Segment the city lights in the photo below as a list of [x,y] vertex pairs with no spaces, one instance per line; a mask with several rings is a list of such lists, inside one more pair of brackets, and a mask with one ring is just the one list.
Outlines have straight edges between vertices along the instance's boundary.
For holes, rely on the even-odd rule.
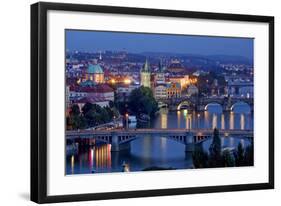
[[[254,89],[253,74],[253,65],[251,61],[243,63],[239,56],[231,56],[226,52],[222,54],[211,53],[218,50],[207,49],[200,53],[200,47],[208,45],[215,46],[215,42],[221,43],[221,38],[205,36],[199,37],[204,39],[202,46],[199,40],[190,42],[184,39],[199,38],[195,36],[175,38],[186,49],[195,48],[194,44],[198,44],[198,54],[194,54],[183,51],[177,51],[177,45],[164,45],[172,41],[163,41],[155,47],[154,42],[166,38],[173,39],[173,35],[141,34],[143,41],[136,41],[135,33],[126,33],[126,38],[117,43],[125,47],[118,48],[114,42],[116,35],[123,36],[123,32],[108,32],[99,40],[101,32],[87,31],[87,37],[92,36],[95,41],[91,43],[85,38],[76,38],[77,45],[91,45],[90,52],[71,50],[66,51],[65,71],[66,81],[65,96],[66,148],[66,174],[90,174],[99,173],[144,171],[155,170],[219,167],[227,167],[230,163],[225,161],[235,160],[230,164],[236,166],[235,156],[240,139],[243,141],[244,151],[250,151],[249,146],[253,147],[254,103],[253,95]],[[252,165],[251,155],[247,154],[249,162],[242,165]],[[67,30],[66,37],[72,39],[75,35],[67,35],[72,32]],[[224,157],[226,149],[231,157]],[[254,43],[251,38],[242,40]],[[84,35],[84,31],[77,31],[77,35],[80,33]],[[218,164],[213,160],[218,157]],[[232,37],[223,40],[230,41]],[[76,150],[70,145],[76,145]],[[146,42],[144,49],[142,42]],[[239,37],[234,39],[239,42]],[[128,42],[134,42],[133,46]]]
[[131,84],[131,80],[129,79],[124,79],[124,83],[127,84]]

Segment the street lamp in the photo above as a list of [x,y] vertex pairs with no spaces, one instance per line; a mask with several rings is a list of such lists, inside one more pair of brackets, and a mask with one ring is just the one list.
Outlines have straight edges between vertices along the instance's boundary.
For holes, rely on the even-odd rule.
[[189,133],[191,129],[191,116],[189,114],[188,118],[189,122]]
[[128,113],[125,114],[126,120],[126,129],[128,129],[128,117],[129,117]]
[[197,129],[199,129],[200,119],[200,114],[197,114],[197,123],[196,127],[197,125]]

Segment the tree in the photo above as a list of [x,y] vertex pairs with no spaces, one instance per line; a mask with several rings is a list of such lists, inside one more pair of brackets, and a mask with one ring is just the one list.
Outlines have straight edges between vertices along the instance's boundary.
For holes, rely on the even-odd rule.
[[78,105],[77,104],[73,104],[75,105],[72,105],[71,110],[71,114],[74,116],[79,116],[80,114],[80,109]]
[[81,126],[80,113],[80,109],[78,105],[74,104],[75,105],[72,105],[69,117],[67,119],[67,123],[68,127],[72,128],[73,129],[79,129]]
[[210,144],[209,153],[210,153],[209,164],[210,167],[222,167],[223,165],[222,157],[221,152],[221,140],[219,136],[219,132],[217,128],[215,128],[213,134],[213,140],[211,146]]
[[203,146],[202,148],[202,144],[198,144],[200,145],[196,145],[195,148],[194,152],[192,154],[193,164],[195,168],[207,168],[208,166],[208,153],[204,151]]
[[245,161],[245,166],[253,166],[254,164],[254,155],[253,144],[251,143],[250,145],[246,147],[245,154],[245,159],[244,157]]
[[152,90],[150,88],[141,86],[142,87],[133,90],[130,95],[128,105],[131,112],[137,115],[138,115],[141,113],[148,114],[146,115],[154,116],[156,111],[158,110],[158,104],[154,97],[153,96]]
[[91,110],[93,109],[93,104],[92,104],[88,102],[86,103],[85,104],[82,108],[82,112],[84,116]]
[[112,108],[114,107],[114,102],[113,101],[109,101],[109,107]]
[[109,122],[113,120],[113,116],[118,115],[118,111],[117,113],[115,107],[111,108],[107,106],[105,107],[104,108],[99,105],[90,103],[86,103],[83,107],[82,109],[82,113],[86,123],[86,126],[89,127],[98,126],[96,125],[103,124]]
[[223,166],[228,167],[234,167],[235,165],[235,161],[232,154],[231,154],[229,150],[226,150],[224,151],[222,157],[223,155]]
[[237,151],[235,157],[236,166],[244,166],[245,162],[244,160],[245,160],[244,152],[245,152],[241,142],[240,141],[237,147]]

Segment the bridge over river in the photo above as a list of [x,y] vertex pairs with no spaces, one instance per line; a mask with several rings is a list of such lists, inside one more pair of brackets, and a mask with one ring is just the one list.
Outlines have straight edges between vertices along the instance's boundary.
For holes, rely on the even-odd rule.
[[183,96],[179,98],[163,99],[159,99],[158,102],[160,108],[163,107],[167,107],[171,110],[175,110],[173,111],[179,110],[183,107],[189,108],[192,109],[199,111],[203,111],[207,110],[207,106],[210,104],[217,104],[221,106],[223,111],[232,111],[234,107],[237,103],[243,103],[248,104],[252,111],[253,109],[253,98],[239,97],[223,97],[225,96],[217,97],[193,97]]
[[[213,137],[213,129],[156,129],[127,129],[105,130],[88,130],[70,131],[66,131],[66,139],[74,141],[88,141],[95,140],[103,142],[111,145],[111,151],[118,151],[130,148],[130,142],[138,138],[157,137],[162,137],[173,140],[185,145],[185,151],[190,152],[194,150],[194,146],[205,141]],[[220,136],[229,137],[227,136],[236,137],[253,138],[253,130],[219,130]]]

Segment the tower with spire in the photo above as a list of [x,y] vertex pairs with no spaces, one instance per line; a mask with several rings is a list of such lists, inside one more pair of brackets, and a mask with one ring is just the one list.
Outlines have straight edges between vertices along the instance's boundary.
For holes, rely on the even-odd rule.
[[158,69],[157,72],[155,76],[155,80],[156,84],[164,84],[165,82],[165,78],[164,69],[162,65],[162,61],[161,58],[158,65]]
[[148,87],[150,88],[151,86],[151,74],[149,64],[147,58],[146,61],[142,69],[141,70],[140,74],[141,86]]

